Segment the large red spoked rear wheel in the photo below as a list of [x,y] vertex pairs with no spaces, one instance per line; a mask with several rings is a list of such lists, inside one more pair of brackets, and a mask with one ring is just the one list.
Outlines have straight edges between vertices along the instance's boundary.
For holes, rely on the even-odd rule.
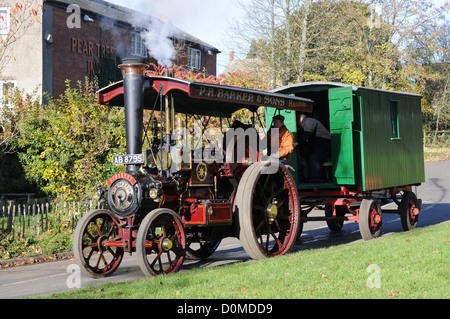
[[169,209],[162,208],[151,211],[143,220],[138,231],[136,246],[136,251],[140,268],[146,276],[155,276],[161,274],[168,274],[176,272],[182,265],[185,257],[186,247],[185,231],[182,222],[176,213]]
[[239,213],[240,239],[245,250],[252,259],[259,259],[286,254],[293,246],[297,237],[299,221],[299,202],[296,188],[292,177],[283,164],[265,162],[258,162],[246,170],[240,181],[237,192],[236,203]]
[[116,271],[122,261],[124,252],[122,247],[110,247],[105,245],[105,242],[118,236],[120,228],[119,224],[113,213],[107,210],[99,209],[88,212],[79,222],[76,228],[73,241],[73,250],[76,261],[92,278],[101,278],[110,275]]

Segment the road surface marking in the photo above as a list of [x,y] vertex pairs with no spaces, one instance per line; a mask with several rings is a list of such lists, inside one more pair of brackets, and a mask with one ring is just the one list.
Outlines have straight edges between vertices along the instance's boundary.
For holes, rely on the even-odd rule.
[[60,274],[52,275],[44,277],[40,277],[28,280],[15,282],[6,284],[0,285],[0,287],[4,287],[9,286],[22,284],[31,282],[40,280],[45,279],[61,276],[65,275],[66,277],[67,275],[67,273],[62,273]]

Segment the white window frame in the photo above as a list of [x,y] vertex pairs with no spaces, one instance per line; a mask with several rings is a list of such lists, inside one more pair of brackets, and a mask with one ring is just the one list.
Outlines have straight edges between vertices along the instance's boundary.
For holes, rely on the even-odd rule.
[[188,67],[196,70],[200,70],[201,68],[201,51],[197,49],[191,48],[189,48],[188,63]]
[[141,35],[140,32],[132,32],[131,49],[131,54],[136,56],[147,57],[147,49],[145,45]]
[[4,106],[12,107],[12,106],[9,99],[5,105],[5,98],[4,85],[9,83],[12,84],[12,88],[15,88],[17,85],[17,81],[13,80],[0,80],[0,107],[6,107]]
[[0,16],[4,18],[3,19],[1,22],[6,24],[6,26],[2,28],[0,28],[0,35],[6,35],[9,33],[10,29],[10,8],[8,7],[0,7]]

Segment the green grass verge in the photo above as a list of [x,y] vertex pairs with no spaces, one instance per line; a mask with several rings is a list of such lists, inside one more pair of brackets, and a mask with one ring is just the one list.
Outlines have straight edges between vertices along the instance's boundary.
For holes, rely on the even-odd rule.
[[[386,236],[367,242],[360,242],[323,249],[301,251],[281,257],[263,260],[244,262],[225,266],[196,269],[167,276],[161,276],[123,283],[103,284],[47,296],[43,298],[127,298],[138,299],[153,298],[183,299],[198,298],[222,299],[247,298],[383,298],[450,298],[449,254],[450,236],[450,222]],[[377,279],[379,277],[379,288],[376,287]]]
[[433,149],[425,147],[424,150],[424,158],[425,162],[430,162],[443,161],[450,160],[450,148],[433,148]]

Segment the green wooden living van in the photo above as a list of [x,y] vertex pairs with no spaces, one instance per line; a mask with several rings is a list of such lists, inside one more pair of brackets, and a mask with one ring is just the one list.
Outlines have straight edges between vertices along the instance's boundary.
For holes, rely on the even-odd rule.
[[[297,183],[299,188],[341,186],[367,191],[378,190],[409,185],[417,185],[425,181],[424,170],[423,137],[421,114],[421,96],[416,94],[375,89],[328,82],[306,82],[283,87],[273,90],[274,92],[288,94],[311,99],[315,102],[313,113],[305,115],[318,119],[329,129],[332,137],[331,143],[332,182],[314,185]],[[286,117],[285,124],[297,139],[299,114],[289,110],[266,109],[266,122],[269,127],[273,116],[279,112]],[[295,155],[289,164],[297,170],[298,160]]]

